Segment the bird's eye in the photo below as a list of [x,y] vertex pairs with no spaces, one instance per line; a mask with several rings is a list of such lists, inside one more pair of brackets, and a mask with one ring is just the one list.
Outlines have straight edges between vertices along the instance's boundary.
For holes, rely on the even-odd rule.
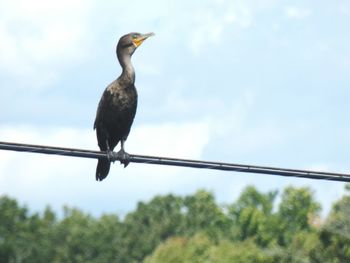
[[134,39],[135,39],[139,36],[137,34],[133,34],[132,37]]

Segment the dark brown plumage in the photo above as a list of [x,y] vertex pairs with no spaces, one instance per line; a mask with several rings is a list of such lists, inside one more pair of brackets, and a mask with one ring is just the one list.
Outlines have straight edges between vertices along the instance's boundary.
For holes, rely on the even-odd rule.
[[[125,157],[124,144],[127,138],[136,113],[137,105],[137,92],[134,85],[135,79],[135,74],[134,69],[131,63],[131,57],[134,52],[142,43],[142,42],[154,33],[145,34],[135,33],[130,33],[121,37],[118,43],[116,51],[119,62],[122,68],[122,74],[105,89],[98,106],[96,117],[94,124],[94,130],[95,128],[99,147],[101,151],[106,151],[109,155],[120,141],[121,143],[121,149],[117,154],[120,156]],[[96,180],[101,181],[108,175],[110,167],[110,161],[107,159],[99,159],[96,170]],[[127,161],[125,161],[123,166],[127,166]]]

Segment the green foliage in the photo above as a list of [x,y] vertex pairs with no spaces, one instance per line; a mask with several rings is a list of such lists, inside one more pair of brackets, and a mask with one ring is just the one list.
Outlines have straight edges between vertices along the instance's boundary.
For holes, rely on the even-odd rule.
[[50,208],[46,208],[41,218],[37,213],[29,217],[26,207],[20,207],[16,201],[5,196],[0,198],[0,256],[1,262],[47,262],[51,255],[53,246],[50,240],[50,233],[56,217]]
[[307,231],[307,232],[312,230],[312,226],[310,223],[314,219],[318,217],[318,214],[321,208],[320,204],[315,201],[314,200],[312,191],[308,188],[301,188],[287,187],[282,194],[281,201],[277,215],[278,217],[278,240],[279,244],[284,245],[289,244],[292,240],[295,234],[301,231]]
[[204,231],[211,239],[217,240],[224,235],[227,230],[229,226],[229,221],[227,217],[224,213],[221,207],[216,204],[214,197],[211,193],[203,190],[198,190],[193,196],[189,196],[184,199],[185,210],[186,212],[184,219],[185,233],[190,236],[200,231]]
[[233,239],[241,241],[252,238],[260,245],[265,246],[272,240],[273,229],[276,218],[272,214],[273,203],[277,194],[277,191],[265,193],[267,194],[260,193],[253,187],[249,185],[242,193],[237,202],[229,207],[229,214],[233,221]]
[[[53,243],[56,245],[54,251],[54,256],[51,262],[85,262],[93,256],[95,252],[92,245],[94,238],[93,231],[95,222],[90,216],[83,213],[77,209],[72,209],[65,207],[64,210],[64,216],[63,220],[56,225],[54,229],[53,235]],[[86,249],[87,246],[90,249]]]
[[277,191],[262,193],[250,185],[241,194],[236,202],[223,206],[218,205],[212,193],[201,189],[192,195],[182,197],[171,195],[157,196],[147,203],[140,202],[135,211],[131,212],[121,221],[117,215],[106,215],[96,218],[77,209],[65,207],[63,218],[57,219],[53,211],[48,207],[41,213],[30,214],[26,207],[18,205],[17,201],[5,196],[0,197],[0,263],[75,262],[99,263],[108,262],[144,262],[149,263],[186,262],[223,263],[228,262],[297,263],[331,263],[350,262],[350,196],[345,196],[334,205],[324,224],[319,219],[320,205],[314,200],[312,191],[308,188],[298,188],[288,187],[282,192],[278,208],[275,203]]
[[238,263],[271,263],[276,262],[273,256],[269,254],[266,250],[262,248],[257,246],[253,240],[246,240],[242,242],[237,242],[235,243],[224,240],[216,246],[211,249],[210,257],[207,262],[216,263],[229,263],[233,262]]
[[184,251],[186,248],[188,242],[187,238],[181,237],[172,237],[163,243],[159,245],[152,255],[148,257],[143,261],[146,263],[154,263],[158,262],[177,263],[184,262]]
[[322,250],[324,251],[324,255],[327,260],[326,262],[335,263],[346,262],[350,262],[350,196],[344,196],[343,198],[334,204],[332,210],[328,216],[326,222],[323,226],[320,233],[320,239],[322,243]]
[[268,253],[273,256],[276,262],[283,263],[302,263],[321,262],[325,261],[319,261],[315,260],[323,253],[320,249],[320,245],[319,238],[317,233],[303,232],[297,232],[293,237],[291,241],[287,246],[283,247],[276,245],[269,246]]
[[140,262],[146,255],[151,253],[157,245],[171,236],[181,233],[183,226],[183,218],[184,216],[181,210],[183,203],[183,199],[172,195],[168,195],[163,197],[157,196],[154,198],[147,204],[140,202],[137,207],[136,211],[129,214],[125,217],[122,239],[122,245],[125,249],[122,257],[124,261],[120,262],[126,262],[127,258],[132,262]]
[[25,245],[27,241],[26,229],[28,226],[28,222],[27,209],[19,207],[18,203],[14,200],[7,197],[2,197],[0,200],[0,240],[1,244],[0,249],[0,258],[5,262],[14,262],[24,259],[28,253],[28,250]]
[[164,263],[162,262],[172,263],[229,263],[233,262],[238,263],[271,263],[276,262],[273,257],[267,254],[264,250],[260,248],[251,240],[247,240],[243,242],[234,243],[226,240],[221,241],[217,244],[204,234],[196,234],[196,235],[188,239],[180,237],[171,238],[159,246],[152,255],[145,259],[144,263]]

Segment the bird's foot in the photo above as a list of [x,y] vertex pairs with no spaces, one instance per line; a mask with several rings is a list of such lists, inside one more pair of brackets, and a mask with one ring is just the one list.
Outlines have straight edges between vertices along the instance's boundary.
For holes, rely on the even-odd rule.
[[107,158],[109,162],[113,162],[114,163],[118,158],[117,159],[116,153],[112,152],[114,151],[108,150],[106,152]]
[[124,168],[127,167],[130,162],[130,155],[122,149],[116,153],[116,160],[119,160],[121,164],[124,164]]

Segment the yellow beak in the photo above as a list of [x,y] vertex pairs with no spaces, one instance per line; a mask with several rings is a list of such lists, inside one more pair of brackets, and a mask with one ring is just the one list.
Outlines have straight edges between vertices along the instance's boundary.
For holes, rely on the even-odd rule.
[[150,33],[144,34],[142,35],[138,38],[132,40],[133,44],[137,47],[141,45],[143,42],[145,40],[150,37],[156,35],[152,32]]

